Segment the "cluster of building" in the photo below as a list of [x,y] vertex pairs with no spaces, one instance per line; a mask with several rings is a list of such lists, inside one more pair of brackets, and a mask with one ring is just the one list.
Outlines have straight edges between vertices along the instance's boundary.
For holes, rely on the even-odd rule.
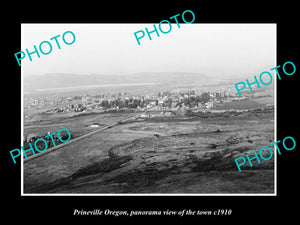
[[[84,112],[94,110],[101,110],[105,111],[110,110],[131,109],[144,110],[162,110],[169,109],[167,110],[184,109],[209,109],[219,102],[221,103],[226,100],[236,98],[236,96],[225,90],[213,91],[187,90],[175,90],[171,92],[167,91],[159,92],[155,94],[138,96],[134,96],[119,92],[119,93],[110,94],[110,93],[94,95],[92,96],[88,95],[68,97],[59,97],[29,98],[25,99],[24,108],[47,108],[49,112],[54,112],[58,113],[65,112]],[[49,105],[51,105],[52,109],[49,109]]]

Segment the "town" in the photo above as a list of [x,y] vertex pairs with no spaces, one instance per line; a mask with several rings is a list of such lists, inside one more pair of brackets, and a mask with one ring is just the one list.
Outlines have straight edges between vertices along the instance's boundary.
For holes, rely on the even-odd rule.
[[[88,183],[105,177],[113,182],[107,189],[102,184],[88,190],[92,192],[110,192],[116,183],[125,185],[118,186],[118,192],[129,192],[134,189],[140,184],[144,185],[141,190],[152,192],[158,189],[149,190],[149,180],[157,180],[157,174],[164,174],[162,184],[177,190],[166,178],[179,174],[183,180],[189,172],[199,173],[200,179],[210,179],[212,172],[216,171],[217,181],[221,180],[221,175],[231,173],[234,177],[237,172],[234,159],[249,153],[253,150],[266,145],[274,140],[274,89],[267,86],[263,89],[259,89],[252,92],[245,90],[243,96],[239,97],[233,85],[208,86],[195,88],[186,87],[159,88],[154,91],[129,89],[112,91],[94,90],[76,90],[76,92],[53,93],[43,93],[38,95],[24,96],[24,120],[23,145],[27,155],[31,157],[30,144],[36,143],[38,149],[45,149],[44,142],[36,141],[52,132],[66,127],[72,135],[68,144],[60,143],[58,136],[53,135],[54,144],[51,140],[46,140],[49,150],[34,157],[26,160],[27,171],[26,178],[26,192],[56,192],[73,190],[73,181],[81,186],[74,191],[80,191],[86,189],[86,182],[82,183],[81,178],[87,179]],[[262,170],[267,174],[262,177],[262,182],[268,179],[269,184],[264,190],[272,191],[272,182],[273,160],[267,160],[258,171],[258,175]],[[43,168],[47,171],[56,170],[50,174],[59,174],[62,170],[64,175],[59,175],[54,184],[52,177],[43,175],[43,184],[37,174],[36,168]],[[250,166],[242,165],[243,174],[247,174]],[[239,185],[240,179],[233,179],[234,185]],[[198,182],[198,178],[191,177],[188,181]],[[263,157],[268,159],[267,152],[263,152]],[[256,190],[262,190],[260,182]],[[184,179],[182,186],[187,183]],[[61,136],[63,140],[69,138]]]
[[133,109],[137,111],[147,111],[156,110],[160,111],[169,110],[188,110],[206,111],[216,107],[220,104],[228,102],[244,100],[261,97],[255,95],[255,92],[249,93],[240,98],[230,90],[206,91],[197,90],[191,89],[193,90],[179,90],[159,92],[155,94],[138,96],[131,95],[125,92],[112,93],[104,93],[93,95],[86,94],[82,96],[54,97],[42,97],[34,98],[25,97],[24,105],[24,109],[47,109],[46,112],[62,113],[75,112],[87,112],[92,111],[103,112],[107,112]]

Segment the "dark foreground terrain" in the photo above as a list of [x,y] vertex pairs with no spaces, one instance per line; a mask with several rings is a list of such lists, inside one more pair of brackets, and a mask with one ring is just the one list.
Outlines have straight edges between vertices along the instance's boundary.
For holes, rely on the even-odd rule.
[[[258,164],[254,162],[251,168],[248,163],[241,167],[243,172],[239,172],[235,164],[234,159],[257,150],[264,146],[268,146],[274,139],[274,110],[269,108],[262,108],[257,110],[250,110],[242,112],[204,113],[185,115],[175,115],[160,117],[147,118],[143,120],[133,120],[94,134],[30,161],[24,163],[24,193],[143,193],[238,193],[274,193],[274,163],[273,159]],[[80,120],[76,117],[49,123],[48,130],[54,123],[58,127],[67,127],[71,125],[76,129],[75,123],[86,132],[89,128],[85,125],[96,120],[103,125],[108,124],[114,120],[119,120],[128,115],[114,115],[101,114],[97,115],[83,115]],[[47,127],[47,123],[43,123],[43,127]]]

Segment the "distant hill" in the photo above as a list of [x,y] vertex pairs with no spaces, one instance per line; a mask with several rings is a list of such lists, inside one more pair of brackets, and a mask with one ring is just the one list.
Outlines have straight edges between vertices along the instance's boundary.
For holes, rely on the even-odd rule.
[[139,73],[135,73],[123,75],[114,75],[92,74],[81,75],[77,74],[54,74],[36,75],[24,77],[24,91],[31,91],[44,89],[63,88],[94,85],[112,85],[129,84],[148,83],[171,84],[169,83],[180,84],[204,84],[204,85],[218,82],[220,81],[202,74],[198,73],[172,72],[141,72]]

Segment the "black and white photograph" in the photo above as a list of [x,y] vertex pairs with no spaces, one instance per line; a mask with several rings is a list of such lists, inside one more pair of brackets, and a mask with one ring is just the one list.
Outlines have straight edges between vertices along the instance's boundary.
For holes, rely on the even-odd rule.
[[[22,61],[22,126],[23,147],[27,157],[22,160],[22,195],[74,195],[78,194],[95,195],[241,195],[276,195],[276,153],[272,158],[269,151],[263,151],[261,156],[270,160],[255,159],[254,151],[275,142],[276,76],[270,69],[276,67],[276,24],[225,23],[221,24],[189,24],[179,21],[179,26],[175,23],[170,24],[171,32],[165,34],[150,24],[21,24],[21,48],[25,53]],[[264,76],[261,81],[270,85],[255,83],[254,74],[258,78],[263,71],[270,71],[275,78]],[[247,78],[250,84],[238,93],[235,83],[246,82]],[[146,35],[138,41],[135,34],[138,30]],[[251,159],[238,166],[247,157]],[[163,30],[169,30],[165,22]]]
[[202,2],[183,4],[163,2],[139,2],[131,4],[127,2],[84,2],[13,3],[4,7],[2,38],[2,61],[3,70],[1,83],[2,153],[1,157],[3,198],[2,221],[38,224],[44,223],[65,224],[200,224],[240,224],[247,221],[260,224],[270,224],[280,220],[293,221],[298,216],[297,197],[298,152],[297,147],[298,122],[297,85],[297,6],[289,2],[273,3],[238,2]]

